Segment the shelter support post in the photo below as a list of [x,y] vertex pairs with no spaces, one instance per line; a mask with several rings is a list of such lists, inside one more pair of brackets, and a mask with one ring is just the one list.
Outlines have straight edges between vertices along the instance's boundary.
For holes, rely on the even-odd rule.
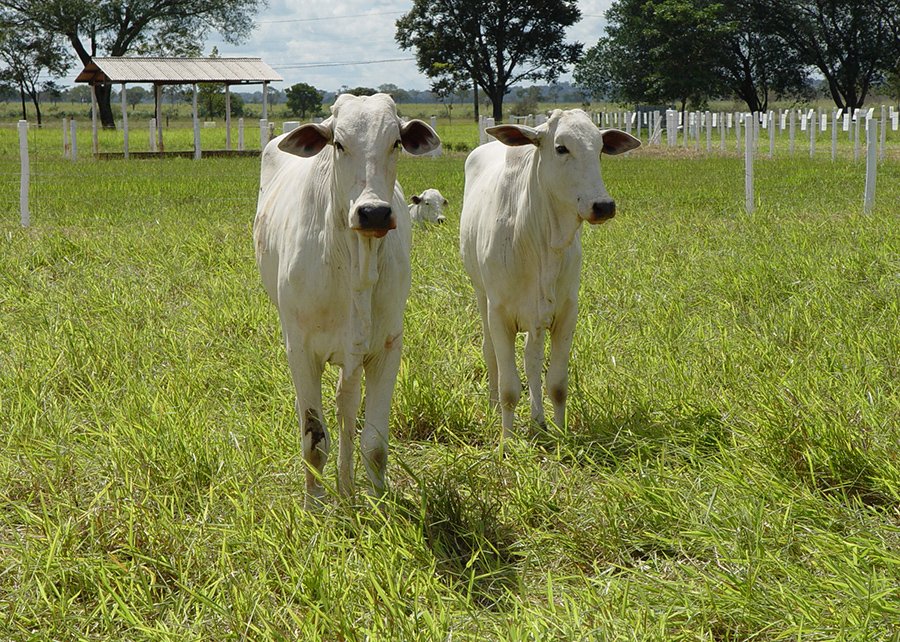
[[96,85],[91,82],[91,100],[92,136],[92,153],[96,156],[99,150],[98,131],[98,125],[97,121],[98,113],[98,102],[96,92]]
[[226,137],[225,148],[227,151],[231,151],[231,111],[230,88],[229,84],[225,83],[225,119]]
[[121,99],[122,120],[123,134],[123,152],[125,160],[129,158],[129,137],[128,122],[127,107],[126,84],[122,82],[120,95]]

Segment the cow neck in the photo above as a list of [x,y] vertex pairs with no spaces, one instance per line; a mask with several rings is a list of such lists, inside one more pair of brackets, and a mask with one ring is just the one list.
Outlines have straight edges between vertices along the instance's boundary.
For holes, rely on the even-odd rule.
[[552,197],[550,188],[542,182],[540,170],[540,155],[535,148],[528,153],[527,168],[528,185],[520,193],[519,199],[528,198],[528,203],[521,202],[517,210],[517,232],[518,242],[531,244],[531,250],[539,259],[539,282],[538,321],[540,326],[548,327],[552,324],[557,285],[565,254],[576,238],[581,226],[581,220],[576,213],[566,209]]
[[372,328],[372,300],[373,290],[378,278],[378,251],[382,243],[381,239],[365,237],[355,232],[349,232],[354,238],[350,238],[351,276],[352,333],[349,355],[350,359],[345,365],[352,369],[361,365],[364,357],[368,352]]

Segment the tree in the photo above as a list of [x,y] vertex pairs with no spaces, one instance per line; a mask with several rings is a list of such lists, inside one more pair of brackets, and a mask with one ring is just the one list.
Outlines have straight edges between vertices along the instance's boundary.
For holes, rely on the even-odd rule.
[[135,106],[152,97],[152,93],[139,86],[129,87],[126,93],[126,98],[127,102],[131,107],[133,112]]
[[682,112],[689,102],[698,107],[720,92],[722,84],[716,70],[719,61],[724,55],[724,42],[729,30],[720,17],[721,4],[694,0],[617,0],[607,12],[607,32],[576,66],[574,79],[594,96],[627,102],[679,103]]
[[[451,69],[441,69],[435,71],[432,77],[434,78],[430,85],[430,92],[446,107],[448,118],[452,123],[452,116],[453,98],[460,93],[468,89],[468,85],[467,78],[463,74]],[[446,68],[447,65],[440,65]]]
[[522,81],[554,80],[581,55],[581,43],[565,44],[564,30],[576,23],[581,17],[576,0],[489,0],[480,3],[467,0],[414,0],[412,9],[397,21],[396,40],[403,49],[415,49],[418,68],[431,78],[464,70],[476,88],[480,87],[491,100],[495,120],[502,121],[504,96],[515,83]]
[[[253,15],[266,0],[131,0],[127,3],[120,0],[0,0],[0,6],[8,9],[20,29],[32,25],[44,31],[64,37],[68,41],[82,64],[86,66],[99,51],[110,56],[122,56],[129,53],[163,55],[196,55],[210,30],[216,30],[230,43],[239,43],[250,33]],[[97,85],[97,93],[101,121],[104,127],[115,127],[110,100],[110,85]]]
[[16,25],[7,11],[0,15],[0,61],[3,65],[0,75],[0,81],[17,88],[21,99],[22,111],[22,118],[27,120],[26,105],[26,98],[30,99],[35,108],[37,124],[41,126],[40,92],[58,87],[53,81],[40,82],[41,75],[45,73],[53,77],[63,76],[70,67],[65,50],[58,36],[42,30],[35,25]]
[[306,118],[308,114],[315,117],[320,112],[322,105],[323,94],[313,86],[305,83],[297,83],[289,87],[285,92],[287,99],[287,107],[292,115],[298,115],[302,118]]
[[723,0],[720,19],[725,25],[728,34],[724,36],[724,50],[718,61],[718,69],[724,88],[746,102],[751,112],[767,112],[770,94],[776,98],[801,95],[807,91],[809,78],[806,65],[795,50],[777,34],[775,14],[769,11],[764,2],[757,0]]
[[872,86],[879,84],[892,69],[896,69],[900,55],[900,40],[898,26],[900,22],[900,0],[759,0],[774,18],[778,35],[796,51],[803,62],[814,67],[824,76],[829,92],[837,107],[844,109],[861,108]]

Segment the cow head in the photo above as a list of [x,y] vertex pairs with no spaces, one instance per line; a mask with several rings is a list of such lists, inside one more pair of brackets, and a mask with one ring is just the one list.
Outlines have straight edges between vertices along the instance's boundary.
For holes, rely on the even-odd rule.
[[430,188],[424,191],[420,194],[412,197],[412,201],[411,214],[414,221],[423,222],[440,223],[444,223],[446,219],[443,213],[443,209],[448,203],[447,199],[436,189]]
[[537,149],[541,181],[553,201],[564,208],[576,212],[580,218],[593,224],[605,222],[615,215],[615,203],[606,191],[600,172],[600,153],[615,155],[640,147],[640,141],[629,134],[616,129],[598,130],[584,110],[575,109],[563,111],[555,109],[547,122],[536,128],[516,125],[503,125],[487,128],[486,132],[508,146],[534,145]]
[[313,157],[328,148],[332,155],[335,196],[338,203],[346,204],[349,228],[365,236],[381,238],[397,226],[396,215],[391,206],[397,174],[397,162],[401,147],[416,155],[428,153],[437,148],[440,142],[438,136],[430,126],[420,120],[400,121],[392,98],[384,93],[364,98],[342,93],[331,108],[331,117],[319,124],[305,124],[284,136],[278,146],[282,151],[302,157]]

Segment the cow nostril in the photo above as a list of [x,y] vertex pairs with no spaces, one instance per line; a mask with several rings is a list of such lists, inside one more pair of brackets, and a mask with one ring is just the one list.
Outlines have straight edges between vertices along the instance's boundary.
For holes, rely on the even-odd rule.
[[359,225],[363,229],[387,229],[390,225],[392,211],[390,206],[362,206],[358,208]]
[[605,201],[599,201],[594,203],[592,207],[594,216],[601,219],[612,218],[615,214],[616,208],[614,200],[607,200]]

